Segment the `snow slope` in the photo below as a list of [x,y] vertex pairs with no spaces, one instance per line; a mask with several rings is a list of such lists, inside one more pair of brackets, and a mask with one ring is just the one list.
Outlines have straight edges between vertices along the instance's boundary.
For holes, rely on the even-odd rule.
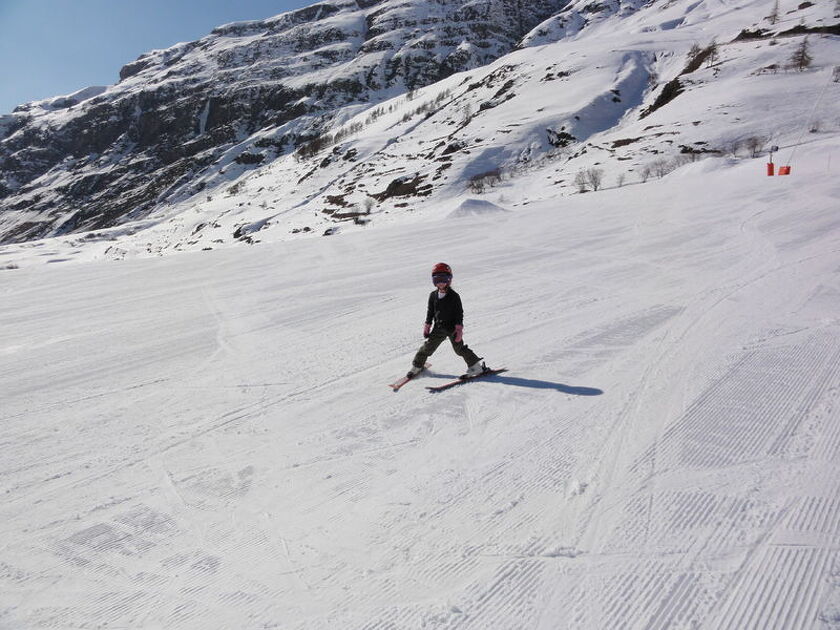
[[[429,219],[340,235],[164,257],[61,265],[26,265],[3,273],[0,298],[0,628],[475,628],[479,629],[630,628],[840,628],[840,418],[840,230],[837,138],[824,138],[799,147],[792,176],[767,178],[761,161],[704,160],[643,184],[559,199],[530,181],[527,192],[510,183],[506,194],[545,198],[529,204],[504,204],[504,189],[488,205],[463,198],[434,207]],[[386,385],[405,371],[420,339],[431,265],[449,261],[466,308],[466,341],[492,365],[510,372],[434,396],[422,388],[464,370],[446,346],[432,357],[432,372],[394,394]]]

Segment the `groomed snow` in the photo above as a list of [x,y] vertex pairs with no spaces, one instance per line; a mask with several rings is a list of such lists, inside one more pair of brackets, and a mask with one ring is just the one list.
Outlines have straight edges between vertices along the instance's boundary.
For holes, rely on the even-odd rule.
[[[840,229],[837,137],[799,147],[790,177],[764,177],[762,160],[704,160],[644,184],[508,207],[496,194],[490,201],[508,211],[446,218],[458,205],[449,200],[433,219],[319,238],[156,258],[29,266],[1,271],[0,317],[0,628],[473,628],[477,629],[636,628],[836,628],[840,623],[840,418]],[[462,372],[464,366],[447,346],[431,357],[432,372],[394,394],[386,385],[404,373],[419,342],[432,264],[450,262],[466,308],[466,340],[488,363],[510,372],[435,395],[423,389]]]

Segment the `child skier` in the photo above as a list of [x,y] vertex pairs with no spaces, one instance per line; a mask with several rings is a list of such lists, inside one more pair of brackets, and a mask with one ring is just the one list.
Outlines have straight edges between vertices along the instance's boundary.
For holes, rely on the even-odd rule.
[[412,366],[406,376],[410,379],[421,372],[427,359],[445,339],[449,338],[455,353],[464,359],[468,367],[465,377],[478,376],[487,370],[484,363],[463,341],[463,310],[460,296],[450,287],[453,275],[451,267],[445,263],[437,263],[432,270],[432,280],[437,289],[429,295],[427,313],[422,335],[427,339],[413,359]]

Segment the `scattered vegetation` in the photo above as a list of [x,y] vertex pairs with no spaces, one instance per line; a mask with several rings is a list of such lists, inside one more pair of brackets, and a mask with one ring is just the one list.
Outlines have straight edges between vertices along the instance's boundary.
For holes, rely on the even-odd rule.
[[643,166],[639,172],[639,178],[642,183],[647,182],[651,177],[662,178],[680,167],[698,160],[702,152],[694,151],[689,151],[678,155],[670,159],[662,158],[657,159]]
[[440,110],[443,102],[451,98],[451,90],[447,89],[438,94],[434,99],[425,102],[418,107],[411,111],[406,113],[402,118],[402,122],[407,122],[416,116],[423,115],[428,118],[438,111]]
[[694,43],[688,54],[688,63],[681,73],[681,76],[692,73],[699,69],[705,62],[708,68],[715,63],[719,57],[719,51],[718,44],[713,40],[709,45],[704,48],[700,47],[698,43]]
[[[364,122],[358,121],[343,126],[334,133],[322,133],[307,139],[299,145],[295,153],[295,158],[299,161],[310,159],[325,149],[337,144],[349,136],[357,134],[386,114],[395,112],[397,107],[394,103],[386,107],[382,106],[375,108],[369,113]],[[406,122],[419,115],[431,116],[441,108],[443,102],[451,98],[451,91],[447,89],[438,94],[435,98],[422,104],[404,115],[401,121]],[[416,91],[410,91],[406,98],[406,102],[413,100],[416,96]]]
[[349,136],[358,133],[363,130],[365,125],[361,122],[354,122],[341,128],[333,134],[324,133],[316,136],[298,147],[295,155],[297,160],[305,160],[313,157],[323,150],[340,142]]
[[390,105],[387,111],[384,107],[378,107],[372,110],[368,115],[365,121],[365,124],[368,125],[372,124],[384,115],[389,112],[393,111],[394,105]]
[[497,168],[492,170],[472,176],[468,182],[468,187],[471,192],[478,194],[483,193],[488,187],[492,187],[502,182],[502,173],[501,169]]
[[478,194],[485,192],[487,188],[492,188],[508,179],[513,179],[527,172],[537,170],[545,167],[552,163],[569,157],[570,151],[564,147],[557,149],[553,149],[534,158],[530,157],[530,152],[520,156],[516,163],[505,167],[498,167],[473,176],[467,183],[469,190]]
[[770,139],[770,137],[759,135],[748,136],[744,141],[744,146],[750,152],[751,157],[755,158],[762,154]]

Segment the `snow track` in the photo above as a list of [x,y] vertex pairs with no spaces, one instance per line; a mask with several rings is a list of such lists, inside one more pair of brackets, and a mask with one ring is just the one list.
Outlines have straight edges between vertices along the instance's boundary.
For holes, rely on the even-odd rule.
[[[838,236],[822,204],[833,195],[830,183],[807,179],[812,201],[800,204],[793,186],[764,190],[749,163],[689,177],[693,169],[653,185],[571,198],[560,213],[552,202],[487,217],[459,217],[457,236],[450,222],[382,229],[334,238],[150,260],[5,271],[0,333],[0,493],[0,628],[319,628],[488,630],[576,628],[786,628],[837,627],[840,522],[839,321]],[[422,388],[460,372],[463,363],[445,346],[435,355],[432,369],[394,395],[385,385],[405,370],[419,343],[430,263],[450,261],[467,310],[467,340],[492,366],[505,364],[511,372],[431,397]],[[732,206],[732,197],[767,195],[767,201]],[[806,154],[819,164],[830,147],[812,146]]]

